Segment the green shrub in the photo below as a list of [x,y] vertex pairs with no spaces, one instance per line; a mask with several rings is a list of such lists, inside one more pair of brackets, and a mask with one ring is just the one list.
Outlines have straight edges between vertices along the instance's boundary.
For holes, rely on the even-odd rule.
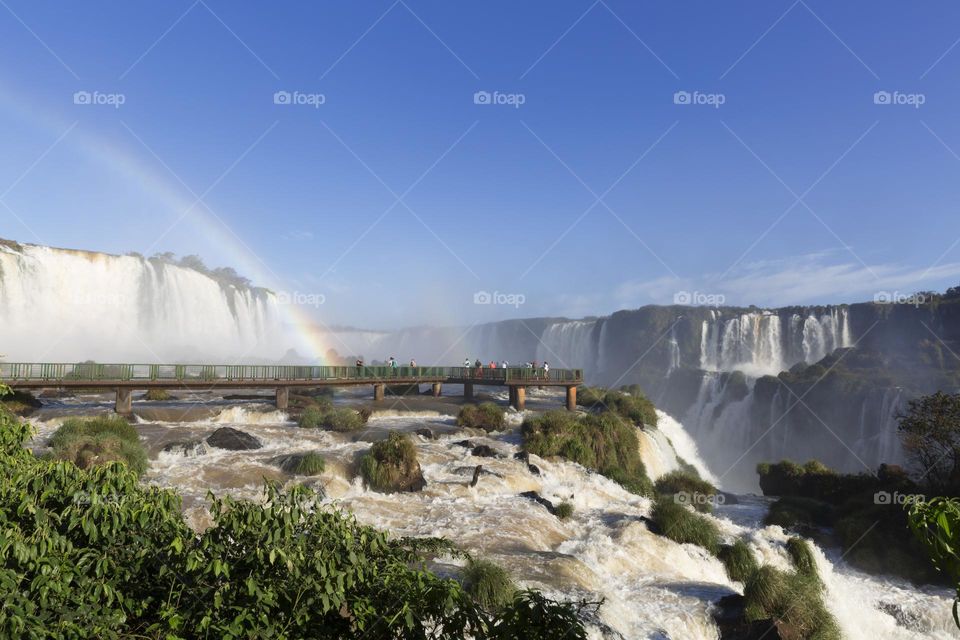
[[659,528],[662,535],[680,544],[691,543],[702,547],[714,555],[718,555],[721,547],[720,531],[712,521],[676,502],[674,498],[665,496],[659,498],[654,504],[651,518]]
[[36,409],[41,407],[42,403],[29,391],[25,390],[14,390],[10,389],[7,393],[3,395],[0,401],[9,411],[17,415],[28,415]]
[[652,487],[639,453],[636,428],[611,412],[581,416],[565,411],[552,411],[525,419],[521,429],[524,449],[528,452],[544,457],[559,456],[596,471],[619,483],[628,490],[641,495],[652,495]]
[[498,565],[490,561],[481,559],[470,559],[462,574],[462,581],[464,588],[477,604],[488,611],[497,611],[512,601],[517,588],[507,571]]
[[392,431],[386,439],[373,444],[369,452],[361,458],[360,473],[365,486],[373,490],[383,492],[395,492],[422,488],[422,484],[415,486],[423,481],[416,453],[416,449],[409,436]]
[[497,405],[491,402],[487,402],[479,405],[469,404],[462,407],[457,417],[457,425],[460,426],[483,429],[488,432],[502,430],[505,423],[505,415],[503,410]]
[[136,429],[124,419],[117,416],[84,419],[74,417],[65,421],[49,440],[53,458],[72,462],[77,466],[84,469],[113,462],[122,462],[138,475],[142,475],[146,471],[148,464],[146,451],[140,441]]
[[566,500],[555,506],[555,514],[558,519],[562,520],[566,520],[573,516],[574,510],[573,504]]
[[584,386],[577,389],[577,404],[588,408],[592,408],[602,406],[604,396],[606,393],[606,389],[599,387],[590,387]]
[[147,391],[144,397],[145,400],[150,401],[168,401],[172,399],[172,397],[166,389],[158,388],[154,388]]
[[295,474],[309,476],[322,474],[325,469],[325,461],[322,456],[314,452],[308,452],[299,460],[295,468]]
[[365,638],[473,637],[479,640],[587,638],[580,617],[588,603],[559,603],[532,591],[519,592],[499,612],[487,612],[454,580],[441,578],[425,568],[424,545],[415,540],[393,538],[322,502],[320,496],[302,485],[283,491],[268,483],[262,501],[211,497],[211,525],[199,534],[185,522],[181,499],[174,491],[140,484],[136,476],[119,463],[81,469],[67,462],[37,458],[25,447],[32,430],[0,407],[0,538],[4,543],[0,638],[257,638],[262,640]]
[[737,539],[733,545],[723,545],[720,550],[718,556],[724,565],[727,573],[731,580],[737,581],[745,584],[748,580],[758,568],[758,563],[752,552],[746,542],[741,539]]
[[301,428],[325,428],[340,432],[348,432],[362,429],[366,421],[362,415],[356,411],[346,408],[327,407],[320,405],[307,407],[303,410],[297,420],[298,424]]

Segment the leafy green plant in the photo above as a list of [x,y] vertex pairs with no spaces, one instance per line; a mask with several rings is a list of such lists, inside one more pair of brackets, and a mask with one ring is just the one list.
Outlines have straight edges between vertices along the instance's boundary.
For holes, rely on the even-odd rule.
[[505,415],[503,410],[497,405],[491,402],[487,402],[479,405],[469,404],[462,407],[457,416],[457,425],[474,428],[481,428],[488,432],[502,430],[505,423]]
[[937,497],[926,501],[912,503],[908,515],[909,526],[914,535],[922,544],[937,569],[945,574],[957,590],[952,611],[955,624],[960,628],[960,562],[960,499]]
[[497,564],[487,560],[470,558],[464,569],[461,578],[464,588],[477,603],[486,610],[495,611],[512,602],[517,588],[507,571]]
[[322,504],[320,495],[301,485],[286,491],[267,483],[261,502],[209,496],[212,524],[200,534],[186,526],[179,496],[173,491],[142,485],[128,468],[116,463],[82,469],[68,462],[38,458],[24,447],[32,430],[0,407],[0,578],[0,638],[84,638],[111,639],[255,638],[269,640],[296,638],[375,640],[472,636],[478,640],[506,640],[510,638],[586,638],[579,616],[591,603],[559,603],[532,591],[520,591],[498,611],[485,611],[455,580],[442,578],[426,569],[423,553],[454,551],[448,543],[435,540],[393,539],[334,507]]

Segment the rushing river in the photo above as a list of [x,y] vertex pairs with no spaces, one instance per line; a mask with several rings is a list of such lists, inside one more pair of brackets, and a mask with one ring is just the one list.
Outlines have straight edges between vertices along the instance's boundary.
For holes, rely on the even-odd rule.
[[[514,454],[519,451],[519,414],[509,413],[510,429],[491,435],[458,429],[446,405],[419,398],[373,416],[362,434],[347,434],[301,429],[267,404],[206,396],[162,406],[163,410],[141,414],[138,427],[152,458],[144,482],[176,489],[183,497],[187,518],[195,528],[209,527],[206,499],[207,491],[258,500],[264,478],[309,484],[323,489],[328,501],[353,512],[360,521],[404,536],[444,536],[471,552],[501,563],[522,586],[539,588],[550,596],[605,601],[590,634],[595,638],[698,640],[719,638],[710,612],[712,602],[743,587],[729,580],[721,563],[699,547],[677,544],[650,532],[642,519],[650,514],[651,502],[578,465],[530,457],[541,473],[535,476]],[[950,616],[951,594],[943,589],[920,589],[898,582],[869,576],[847,566],[834,550],[815,550],[827,591],[825,599],[847,638],[867,640],[958,637]],[[411,432],[427,484],[422,493],[386,495],[366,490],[348,471],[356,457],[392,429]],[[725,537],[745,537],[759,560],[785,569],[790,566],[782,547],[788,537],[781,528],[761,526],[768,500],[743,495],[737,503],[718,507],[713,517]],[[679,422],[661,413],[661,430],[641,437],[641,454],[653,478],[676,467],[678,456],[700,468],[702,475],[711,476]],[[165,443],[202,438],[226,425],[256,436],[264,447],[254,451],[228,451],[211,447],[199,455],[163,452]],[[34,444],[39,447],[66,415],[98,413],[109,409],[107,396],[88,396],[50,403],[31,418],[39,430]],[[321,477],[294,477],[280,471],[275,460],[282,455],[311,451],[322,454],[328,465]],[[561,521],[520,493],[532,490],[553,501],[569,500],[576,510],[569,520]],[[501,457],[475,457],[460,442],[465,439],[492,447]],[[532,393],[530,407],[557,406],[556,398]],[[475,488],[468,486],[478,463],[485,471]],[[417,429],[431,429],[434,439],[415,434]]]

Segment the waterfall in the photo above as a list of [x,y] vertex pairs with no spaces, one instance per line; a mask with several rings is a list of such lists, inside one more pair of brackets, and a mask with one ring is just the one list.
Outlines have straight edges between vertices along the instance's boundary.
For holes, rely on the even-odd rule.
[[110,255],[25,245],[15,248],[0,245],[0,351],[8,361],[80,361],[90,359],[102,361],[178,361],[204,359],[235,362],[257,358],[281,358],[286,346],[277,298],[265,290],[227,285],[195,270],[136,257]]
[[784,318],[784,312],[763,311],[738,313],[733,315],[711,310],[709,320],[702,321],[700,364],[706,371],[725,371],[740,370],[752,376],[774,375],[800,362],[814,363],[836,349],[852,344],[847,309],[834,308],[826,312],[805,314],[791,313]]
[[598,321],[592,320],[579,320],[552,323],[546,327],[539,341],[536,352],[538,361],[553,361],[555,367],[572,368],[584,368],[593,371],[598,370],[599,354],[598,341],[594,340],[593,335]]

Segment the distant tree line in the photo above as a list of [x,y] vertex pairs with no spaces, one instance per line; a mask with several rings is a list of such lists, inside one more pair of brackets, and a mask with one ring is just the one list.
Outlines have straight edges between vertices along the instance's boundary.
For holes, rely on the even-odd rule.
[[[207,266],[199,255],[194,254],[178,257],[172,252],[161,252],[153,255],[148,260],[176,266],[193,270],[212,278],[221,283],[241,288],[254,288],[251,280],[241,275],[231,267],[223,267],[211,268]],[[142,259],[148,259],[138,252],[129,252],[125,255]]]

